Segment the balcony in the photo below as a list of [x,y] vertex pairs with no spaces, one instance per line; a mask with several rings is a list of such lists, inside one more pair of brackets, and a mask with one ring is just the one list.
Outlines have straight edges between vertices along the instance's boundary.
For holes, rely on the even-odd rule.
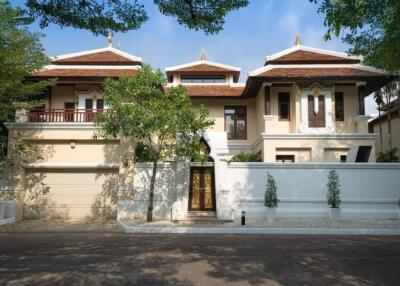
[[18,110],[16,114],[16,122],[48,123],[73,122],[81,123],[94,122],[96,115],[104,111],[103,109],[47,109],[34,109],[30,110]]

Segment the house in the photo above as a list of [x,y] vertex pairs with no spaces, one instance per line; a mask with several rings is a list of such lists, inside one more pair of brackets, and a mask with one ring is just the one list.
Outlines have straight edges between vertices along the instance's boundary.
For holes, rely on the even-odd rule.
[[[375,162],[375,134],[368,133],[368,118],[365,114],[364,97],[385,85],[390,80],[383,71],[362,65],[360,58],[341,53],[302,46],[297,38],[295,46],[267,57],[263,66],[249,73],[245,84],[239,83],[240,68],[207,60],[204,53],[199,61],[166,68],[168,83],[165,89],[180,84],[184,86],[194,106],[205,104],[215,122],[214,127],[204,132],[203,143],[211,158],[205,166],[198,166],[194,163],[183,165],[186,172],[181,178],[182,191],[184,199],[177,203],[173,199],[165,209],[164,216],[180,203],[180,213],[190,211],[217,211],[219,217],[224,217],[224,195],[230,190],[224,190],[219,183],[224,177],[223,168],[233,155],[242,152],[254,153],[265,163]],[[9,132],[11,150],[16,141],[22,139],[43,156],[41,160],[24,163],[20,173],[16,174],[20,203],[20,217],[82,217],[115,216],[115,207],[118,200],[117,190],[132,190],[134,182],[127,145],[118,138],[98,138],[93,121],[97,113],[106,111],[102,93],[102,83],[106,77],[134,76],[142,64],[142,59],[112,47],[111,40],[109,46],[105,48],[64,55],[52,58],[50,65],[32,74],[28,80],[57,78],[57,84],[46,91],[46,105],[42,109],[19,111],[16,116],[16,122],[6,124]],[[138,199],[143,205],[129,205],[132,209],[144,209],[145,197]],[[45,185],[50,191],[40,195],[34,195],[42,190]]]
[[[385,152],[390,150],[389,144],[388,129],[388,111],[387,107],[383,107],[381,115],[371,119],[369,122],[369,127],[370,133],[373,133],[381,135],[376,139],[375,145],[376,147],[376,153],[378,156],[379,152]],[[390,112],[391,116],[391,134],[392,146],[397,149],[395,155],[400,158],[400,104],[400,99],[398,98],[391,102],[390,106],[391,108]]]

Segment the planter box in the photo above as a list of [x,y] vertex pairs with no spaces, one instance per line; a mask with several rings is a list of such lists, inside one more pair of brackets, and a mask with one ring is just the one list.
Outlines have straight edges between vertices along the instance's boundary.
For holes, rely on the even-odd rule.
[[340,220],[341,209],[339,208],[330,208],[329,211],[329,218],[332,222],[336,222]]
[[276,208],[266,208],[265,213],[265,217],[267,221],[271,222],[275,221],[276,217]]

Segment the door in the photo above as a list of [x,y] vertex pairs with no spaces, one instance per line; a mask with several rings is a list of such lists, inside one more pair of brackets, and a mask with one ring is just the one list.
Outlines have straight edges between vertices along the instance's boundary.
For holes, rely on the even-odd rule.
[[74,120],[74,115],[75,103],[73,102],[65,102],[64,109],[65,109],[64,114],[64,121],[67,122],[73,122]]
[[189,211],[215,211],[216,207],[215,200],[214,167],[191,167],[191,177],[189,197]]
[[86,98],[85,101],[85,122],[93,122],[93,116],[94,118],[93,111],[93,99]]

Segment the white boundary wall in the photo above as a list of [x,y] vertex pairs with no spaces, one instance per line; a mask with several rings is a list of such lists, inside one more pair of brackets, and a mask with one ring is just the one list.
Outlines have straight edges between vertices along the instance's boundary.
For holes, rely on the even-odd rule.
[[375,163],[357,164],[333,164],[327,163],[317,164],[313,163],[305,164],[278,164],[256,163],[229,163],[225,171],[224,188],[229,191],[229,202],[235,217],[239,216],[241,211],[246,211],[247,218],[262,219],[264,215],[264,196],[267,177],[267,172],[271,173],[277,182],[279,202],[277,212],[277,218],[327,218],[329,209],[326,200],[326,187],[328,171],[335,169],[339,174],[341,186],[342,212],[342,219],[355,219],[359,218],[374,219],[381,219],[398,218],[398,212],[397,201],[400,197],[400,164],[379,164]]

